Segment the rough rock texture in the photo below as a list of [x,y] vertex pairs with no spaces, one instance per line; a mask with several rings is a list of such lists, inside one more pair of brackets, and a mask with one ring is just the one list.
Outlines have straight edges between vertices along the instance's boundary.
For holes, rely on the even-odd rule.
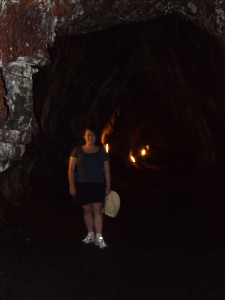
[[[201,169],[201,177],[207,167],[222,162],[220,158],[224,148],[224,105],[223,96],[225,92],[223,83],[225,76],[224,50],[218,41],[192,22],[183,21],[178,18],[170,16],[158,20],[117,26],[90,34],[71,37],[62,36],[56,38],[55,44],[50,53],[52,63],[34,75],[34,110],[41,132],[33,141],[33,145],[36,150],[36,157],[39,164],[34,167],[37,174],[55,174],[49,178],[65,178],[66,170],[60,176],[57,171],[65,166],[72,146],[81,142],[79,132],[87,123],[92,122],[102,128],[106,126],[111,133],[104,138],[110,142],[111,156],[117,156],[115,164],[132,166],[128,160],[131,149],[137,156],[141,146],[148,144],[152,147],[150,159],[137,159],[136,166],[146,174],[149,170],[166,168],[176,170],[179,166],[179,174],[191,170],[191,179],[196,179],[196,170]],[[178,178],[180,187],[182,181]]]
[[[21,158],[24,154],[26,145],[30,142],[32,135],[38,128],[33,111],[33,75],[37,70],[50,62],[48,49],[53,47],[56,36],[77,35],[99,31],[120,24],[129,24],[140,21],[155,20],[170,15],[175,15],[184,20],[189,20],[218,39],[223,46],[225,33],[225,1],[214,1],[206,0],[181,1],[135,0],[131,1],[119,0],[115,1],[85,0],[75,0],[53,1],[17,0],[5,1],[1,0],[0,5],[0,30],[1,34],[0,55],[1,80],[0,85],[0,172],[5,171],[15,161]],[[207,126],[202,123],[197,125],[200,134],[208,131]],[[109,118],[109,110],[103,118]],[[77,99],[77,106],[83,105]]]
[[[139,1],[68,1],[30,1],[26,0],[22,1],[1,1],[0,13],[1,17],[0,22],[1,41],[0,46],[0,54],[3,78],[6,87],[1,86],[1,94],[6,93],[5,99],[9,114],[7,121],[1,129],[8,132],[1,136],[0,153],[1,161],[4,162],[0,167],[0,171],[4,171],[10,164],[10,160],[20,158],[24,152],[24,144],[28,142],[29,138],[21,138],[32,133],[31,124],[33,123],[32,106],[32,74],[31,67],[45,64],[48,57],[48,47],[53,44],[56,33],[60,35],[75,34],[99,30],[118,24],[157,18],[161,16],[173,13],[194,21],[205,27],[208,31],[222,39],[224,35],[224,5],[223,1],[200,1]],[[15,135],[15,130],[23,132]],[[6,110],[1,102],[4,112]],[[5,113],[0,118],[4,119]],[[7,165],[4,161],[8,161]]]

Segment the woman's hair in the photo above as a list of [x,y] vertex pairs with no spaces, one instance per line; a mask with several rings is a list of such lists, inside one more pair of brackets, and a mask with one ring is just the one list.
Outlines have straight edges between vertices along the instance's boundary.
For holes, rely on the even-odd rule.
[[83,134],[83,137],[88,129],[89,130],[93,132],[96,136],[98,136],[98,132],[95,128],[91,127],[86,127],[86,128],[82,130]]

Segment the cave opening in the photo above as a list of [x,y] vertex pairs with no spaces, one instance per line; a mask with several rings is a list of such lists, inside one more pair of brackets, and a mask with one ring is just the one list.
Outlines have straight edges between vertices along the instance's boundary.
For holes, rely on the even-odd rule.
[[[49,50],[51,63],[34,76],[34,110],[40,129],[34,140],[39,158],[39,168],[44,166],[48,178],[53,173],[63,174],[66,183],[66,169],[68,156],[73,146],[82,142],[81,129],[87,125],[97,125],[104,137],[104,143],[109,143],[113,174],[116,184],[129,188],[130,193],[135,186],[138,191],[165,193],[174,189],[184,190],[195,182],[202,182],[214,169],[222,171],[224,143],[223,132],[225,125],[223,118],[224,108],[223,104],[225,69],[224,49],[220,42],[190,21],[185,21],[175,16],[170,16],[157,20],[120,25],[101,31],[75,36],[57,36],[54,47]],[[147,155],[143,156],[139,153],[144,146],[148,148]],[[132,153],[135,157],[135,163],[129,160]]]

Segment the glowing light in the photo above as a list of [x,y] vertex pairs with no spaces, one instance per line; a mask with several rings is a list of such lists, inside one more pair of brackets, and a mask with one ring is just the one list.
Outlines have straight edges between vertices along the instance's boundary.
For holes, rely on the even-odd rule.
[[106,144],[105,147],[106,152],[109,153],[109,144]]
[[141,151],[141,155],[144,156],[146,155],[146,149],[142,149]]
[[131,161],[134,163],[136,162],[136,160],[132,154],[129,155]]
[[141,156],[146,156],[148,154],[149,155],[150,146],[149,145],[145,145],[140,151]]

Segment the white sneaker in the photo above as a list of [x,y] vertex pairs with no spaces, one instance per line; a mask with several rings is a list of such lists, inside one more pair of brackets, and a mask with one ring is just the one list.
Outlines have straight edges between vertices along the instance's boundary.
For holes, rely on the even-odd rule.
[[104,237],[98,237],[97,239],[96,237],[95,244],[95,245],[99,247],[101,249],[107,248],[108,247],[103,238]]
[[93,234],[88,233],[86,237],[82,240],[83,243],[88,244],[95,243],[96,239],[95,240],[95,235]]

